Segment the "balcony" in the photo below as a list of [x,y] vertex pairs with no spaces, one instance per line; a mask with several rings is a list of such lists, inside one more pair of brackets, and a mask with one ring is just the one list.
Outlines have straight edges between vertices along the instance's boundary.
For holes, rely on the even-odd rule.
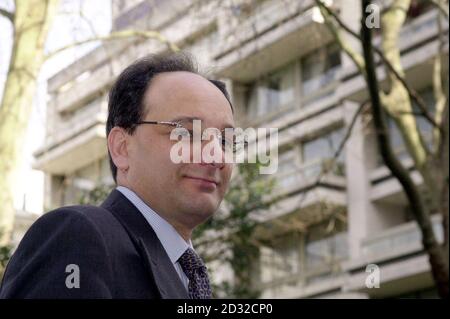
[[104,89],[115,77],[114,71],[112,66],[104,65],[94,70],[89,70],[84,72],[71,83],[71,87],[65,91],[57,94],[54,99],[54,102],[57,107],[57,111],[61,113],[67,112],[71,112],[82,106],[85,103],[92,97],[96,95]]
[[323,175],[319,181],[319,174],[323,169],[328,167],[329,163],[327,160],[321,160],[303,166],[296,170],[273,176],[280,181],[276,184],[272,193],[267,198],[267,200],[278,198],[278,200],[267,210],[255,212],[254,217],[260,224],[259,228],[256,232],[256,236],[264,240],[295,230],[304,230],[306,226],[319,222],[338,212],[343,212],[346,208],[346,180],[342,173],[337,174],[333,171]]
[[[350,274],[345,283],[343,289],[345,291],[357,291],[366,293],[375,298],[383,298],[401,295],[411,291],[425,289],[433,286],[433,281],[430,272],[430,266],[428,257],[423,251],[423,247],[421,241],[421,234],[416,222],[414,221],[396,226],[362,240],[361,244],[362,256],[357,259],[350,260],[343,265],[345,270]],[[365,284],[368,274],[365,270],[366,266],[374,263],[379,266],[381,276],[379,289],[368,289]],[[440,215],[434,215],[431,219],[438,242],[442,243],[443,237],[442,219]]]
[[[437,36],[438,32],[438,24],[437,20],[438,12],[437,8],[430,11],[420,16],[405,24],[401,30],[400,33],[398,46],[402,52],[406,52],[419,45]],[[357,72],[357,70],[353,63],[349,67],[344,70],[343,76],[346,77]],[[379,47],[381,44],[381,38],[379,35],[374,38],[374,44]],[[442,26],[444,34],[448,31],[448,25],[444,22],[442,22]],[[356,48],[358,50],[362,49]]]
[[[421,234],[415,221],[403,224],[387,230],[381,233],[366,239],[362,241],[361,245],[363,256],[368,260],[375,261],[394,258],[400,256],[409,254],[423,250],[423,247],[421,241]],[[440,216],[435,214],[432,218],[433,229],[439,243],[443,241],[443,230]]]
[[279,244],[273,247],[262,247],[260,253],[260,276],[257,288],[262,291],[263,297],[272,298],[277,298],[278,294],[288,295],[292,298],[307,297],[313,295],[322,295],[339,288],[342,281],[342,270],[341,266],[342,261],[347,259],[348,234],[344,231],[325,238],[317,239],[311,242],[306,242],[304,236],[297,235],[289,239],[285,238],[282,245]]
[[105,124],[107,116],[107,107],[105,99],[98,99],[79,110],[66,120],[60,120],[55,123],[47,137],[45,145],[35,153],[36,162],[34,164],[34,168],[53,174],[67,174],[96,160],[106,155],[105,128]]
[[[402,187],[396,178],[394,178],[388,168],[384,165],[377,168],[370,173],[371,186],[370,195],[370,200],[375,203],[400,204],[407,204],[407,200]],[[401,162],[403,166],[411,171],[411,176],[416,185],[421,186],[423,182],[422,178],[416,170],[412,170],[414,164],[413,163],[411,158],[402,158]]]
[[[434,9],[405,24],[400,33],[399,40],[399,47],[402,53],[401,62],[406,74],[406,78],[413,87],[421,88],[432,82],[432,66],[431,59],[438,53],[439,44],[436,38],[438,34],[437,9]],[[367,98],[367,91],[366,84],[362,76],[358,72],[353,63],[341,71],[341,77],[347,79],[341,86],[339,91],[341,96],[353,99],[362,102]],[[382,82],[386,77],[385,69],[381,66],[377,66],[378,79]],[[442,27],[443,33],[448,35],[448,25],[443,18]],[[378,35],[374,40],[375,45],[380,45],[381,39]],[[448,42],[444,47],[444,52],[448,54]],[[447,61],[445,58],[443,67],[447,68]]]
[[[313,6],[313,1],[267,1],[262,8],[251,16],[245,21],[234,26],[229,24],[222,26],[221,32],[225,41],[213,54],[217,64],[221,66],[218,73],[220,76],[243,82],[247,82],[282,66],[303,54],[327,43],[331,38],[326,28],[323,24],[323,19],[318,8]],[[276,56],[278,59],[268,59],[267,56]]]
[[107,102],[103,97],[99,97],[76,111],[76,112],[69,115],[63,116],[67,118],[65,120],[58,116],[59,120],[55,122],[52,128],[52,132],[47,139],[47,144],[57,144],[74,136],[97,123],[105,123],[107,116]]
[[334,94],[339,84],[340,79],[341,65],[334,67],[323,74],[317,77],[304,81],[302,84],[303,97],[304,97],[302,102],[305,107],[319,100],[324,99]]
[[321,160],[316,160],[303,165],[302,167],[295,171],[286,172],[276,175],[277,182],[277,186],[273,193],[280,194],[291,193],[303,188],[316,182],[321,177],[320,183],[332,185],[336,187],[341,187],[345,188],[345,177],[344,166],[340,163],[333,164],[331,159],[319,159]]

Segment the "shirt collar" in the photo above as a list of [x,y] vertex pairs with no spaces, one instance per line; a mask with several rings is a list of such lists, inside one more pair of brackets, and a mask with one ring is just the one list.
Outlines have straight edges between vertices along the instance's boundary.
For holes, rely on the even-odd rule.
[[140,211],[153,229],[164,248],[172,263],[175,264],[184,252],[189,248],[193,248],[191,240],[187,243],[170,223],[169,223],[152,209],[134,192],[128,188],[123,186],[118,186],[116,189],[122,193],[127,199],[131,201],[136,208]]

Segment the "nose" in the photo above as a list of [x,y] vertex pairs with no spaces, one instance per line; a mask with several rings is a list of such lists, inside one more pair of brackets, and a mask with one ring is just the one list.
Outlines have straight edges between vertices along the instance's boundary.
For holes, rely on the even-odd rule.
[[[222,147],[222,141],[221,136],[219,131],[218,133],[212,134],[212,138],[206,138],[202,143],[202,148],[201,165],[211,165],[215,167],[220,169],[224,167],[226,163],[225,162],[225,153]],[[211,135],[208,136],[211,137]]]

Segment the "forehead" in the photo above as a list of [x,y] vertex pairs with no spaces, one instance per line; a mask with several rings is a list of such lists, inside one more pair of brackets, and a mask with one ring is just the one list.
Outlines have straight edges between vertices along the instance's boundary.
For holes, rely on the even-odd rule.
[[220,90],[213,84],[202,76],[193,73],[185,72],[168,72],[159,74],[153,78],[144,98],[144,103],[146,110],[146,118],[154,120],[169,120],[181,116],[201,118],[206,122],[216,125],[233,125],[233,116],[230,104]]

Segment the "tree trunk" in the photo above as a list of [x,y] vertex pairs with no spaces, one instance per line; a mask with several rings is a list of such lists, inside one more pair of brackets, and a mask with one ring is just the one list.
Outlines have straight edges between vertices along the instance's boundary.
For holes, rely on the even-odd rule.
[[[384,100],[382,106],[375,69],[375,64],[373,56],[372,37],[371,31],[365,23],[368,14],[365,9],[372,2],[369,0],[362,0],[362,24],[361,31],[366,73],[366,79],[372,104],[372,110],[380,152],[385,163],[392,173],[398,180],[403,188],[410,204],[414,216],[422,233],[422,244],[429,258],[433,277],[437,287],[440,296],[444,298],[448,298],[448,263],[445,257],[446,255],[441,247],[438,243],[434,234],[430,216],[432,211],[424,202],[424,197],[414,183],[408,171],[402,165],[393,152],[390,142],[388,132],[383,113],[383,105],[386,109],[389,105],[384,104],[391,101]],[[387,47],[385,45],[386,56],[393,60],[395,65],[395,60],[399,58],[392,45]],[[397,10],[401,3],[410,5],[408,1],[398,1],[394,10]],[[417,167],[417,161],[421,156],[414,157],[414,153],[413,156]],[[412,143],[416,145],[415,151],[421,145],[417,143]],[[426,177],[424,176],[425,183],[426,185]]]
[[37,84],[37,77],[44,60],[44,47],[50,25],[56,13],[59,0],[30,0],[28,1],[16,1],[13,30],[14,34],[12,53],[3,96],[0,106],[0,227],[1,234],[0,244],[8,243],[14,224],[13,187],[17,180],[17,171],[27,127],[31,112]]

